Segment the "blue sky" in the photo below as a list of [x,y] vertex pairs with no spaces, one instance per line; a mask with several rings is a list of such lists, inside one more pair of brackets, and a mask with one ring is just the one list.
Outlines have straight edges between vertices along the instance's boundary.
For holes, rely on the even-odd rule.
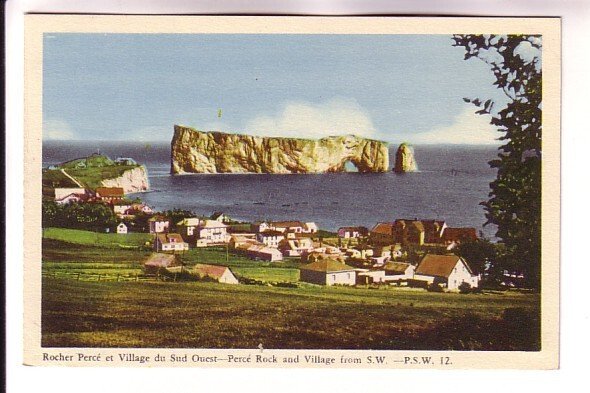
[[489,118],[474,114],[475,108],[463,102],[462,97],[499,98],[499,92],[492,86],[493,77],[487,65],[477,59],[463,60],[464,50],[452,47],[451,37],[446,35],[264,35],[96,34],[45,34],[44,41],[43,139],[170,141],[175,123],[202,129],[270,136],[313,137],[341,134],[354,134],[393,142],[494,144],[498,135],[489,124]]

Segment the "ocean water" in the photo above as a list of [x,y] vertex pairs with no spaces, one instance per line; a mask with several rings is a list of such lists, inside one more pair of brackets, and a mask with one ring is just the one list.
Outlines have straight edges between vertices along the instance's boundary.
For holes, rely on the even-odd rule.
[[[375,174],[346,173],[273,175],[267,174],[200,174],[176,176],[170,175],[170,144],[154,144],[102,142],[98,143],[50,141],[43,144],[43,167],[87,155],[98,151],[112,157],[131,157],[148,168],[151,191],[137,195],[145,202],[159,210],[181,208],[208,215],[216,211],[222,211],[235,219],[250,221],[269,219],[276,220],[295,219],[305,221],[315,221],[322,229],[335,230],[340,226],[362,225],[370,228],[379,221],[390,221],[400,218],[443,219],[452,227],[474,227],[492,238],[496,229],[489,225],[484,227],[485,217],[481,202],[488,198],[489,185],[497,173],[486,163],[496,155],[496,147],[468,146],[414,146],[419,172],[402,174],[389,173]],[[396,146],[391,146],[390,161],[393,166]]]

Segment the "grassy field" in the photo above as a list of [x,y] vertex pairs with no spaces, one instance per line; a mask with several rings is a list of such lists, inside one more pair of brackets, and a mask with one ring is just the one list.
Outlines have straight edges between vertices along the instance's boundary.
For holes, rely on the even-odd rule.
[[175,283],[91,282],[47,278],[43,280],[42,346],[89,347],[169,347],[192,348],[254,348],[261,342],[266,348],[323,349],[398,349],[538,350],[538,320],[531,316],[538,314],[538,295],[511,293],[499,295],[466,295],[403,291],[394,289],[380,290],[345,288],[327,288],[308,286],[301,288],[279,288],[194,282]]
[[[121,176],[126,171],[137,167],[140,165],[121,165],[117,164],[106,156],[96,154],[85,158],[76,159],[60,164],[57,169],[45,169],[42,174],[42,181],[45,193],[48,194],[50,189],[58,187],[79,187],[60,171],[63,169],[71,176],[88,188],[93,189],[101,186],[102,180],[114,178]],[[78,165],[83,163],[84,167]]]
[[145,233],[130,233],[126,234],[106,233],[101,233],[82,230],[62,228],[45,228],[43,231],[43,237],[46,239],[58,240],[74,244],[96,246],[111,248],[116,247],[137,247],[144,246],[145,243],[153,240],[153,236]]
[[113,165],[115,166],[97,167],[67,169],[67,173],[90,189],[95,189],[102,186],[102,181],[105,179],[110,179],[119,177],[126,171],[137,168],[137,165]]
[[[43,279],[42,318],[42,342],[44,346],[121,347],[255,348],[260,342],[267,348],[401,349],[539,350],[539,294],[506,292],[463,295],[384,287],[378,289],[338,287],[322,287],[303,283],[297,288],[282,288],[263,285],[229,285],[201,282],[95,282],[47,276]],[[94,233],[83,231],[49,228],[44,230],[43,249],[43,271],[91,274],[141,274],[143,263],[151,251],[140,246],[152,237],[146,234],[123,235]],[[266,282],[297,282],[299,277],[298,262],[293,260],[272,263],[252,260],[229,253],[224,247],[192,250],[182,255],[185,264],[206,263],[228,265],[237,275]]]

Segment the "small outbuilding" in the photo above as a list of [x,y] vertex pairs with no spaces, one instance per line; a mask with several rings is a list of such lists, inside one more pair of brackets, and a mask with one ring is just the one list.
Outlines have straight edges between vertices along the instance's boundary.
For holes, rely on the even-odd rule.
[[117,235],[118,234],[126,234],[128,233],[128,229],[127,225],[122,222],[121,223],[120,222],[116,228]]
[[300,267],[300,281],[316,284],[329,286],[337,284],[342,285],[356,285],[356,269],[334,259],[326,258],[304,265]]
[[395,281],[408,280],[414,278],[415,266],[409,263],[401,262],[390,262],[385,264],[384,268],[386,281]]
[[209,278],[216,281],[220,283],[233,284],[239,284],[239,282],[229,267],[225,266],[204,264],[196,264],[192,270],[193,274],[197,275],[201,279],[205,278]]
[[144,270],[146,274],[158,274],[166,272],[173,273],[181,273],[183,265],[180,259],[177,255],[160,253],[152,253],[144,263]]

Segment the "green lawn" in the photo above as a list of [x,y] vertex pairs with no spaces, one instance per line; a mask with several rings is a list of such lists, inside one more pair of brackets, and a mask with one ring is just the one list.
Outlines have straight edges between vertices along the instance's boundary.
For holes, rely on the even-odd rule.
[[57,240],[75,244],[97,246],[110,248],[115,247],[123,248],[127,246],[132,247],[137,247],[144,246],[146,242],[151,242],[153,239],[153,235],[142,233],[130,233],[126,234],[106,233],[101,233],[82,230],[61,228],[45,228],[43,231],[43,238]]
[[114,166],[94,167],[84,168],[66,169],[66,172],[87,187],[91,189],[95,189],[102,186],[102,180],[116,178],[122,175],[124,172],[139,167],[136,165],[112,165]]

